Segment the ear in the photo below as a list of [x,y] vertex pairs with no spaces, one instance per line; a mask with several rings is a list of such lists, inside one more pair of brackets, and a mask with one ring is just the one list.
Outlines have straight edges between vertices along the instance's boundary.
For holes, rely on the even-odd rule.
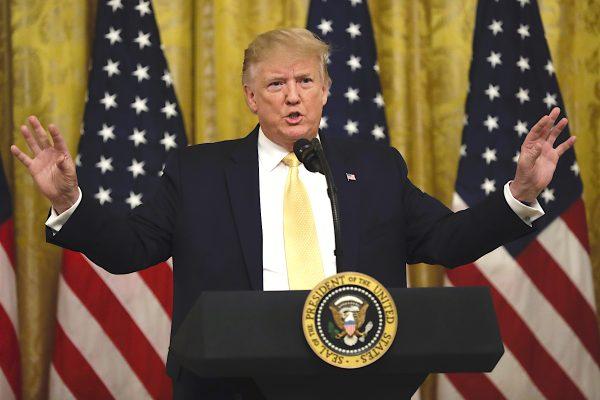
[[329,79],[322,87],[322,105],[325,106],[325,103],[326,105],[328,99],[329,91],[331,85],[331,81]]
[[251,87],[245,84],[243,87],[245,96],[246,103],[251,111],[255,114],[256,114],[258,109],[255,97],[255,93]]

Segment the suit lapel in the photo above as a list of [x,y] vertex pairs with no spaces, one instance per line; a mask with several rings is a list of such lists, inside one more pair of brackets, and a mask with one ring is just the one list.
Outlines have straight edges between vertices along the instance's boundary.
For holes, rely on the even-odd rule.
[[260,198],[257,145],[258,131],[258,125],[248,136],[240,141],[238,146],[234,149],[231,155],[232,161],[226,171],[227,183],[231,204],[236,225],[252,290],[263,290],[262,253],[262,234],[260,208]]
[[[360,181],[360,174],[357,168],[356,162],[342,152],[340,148],[336,148],[330,141],[321,137],[322,143],[333,174],[338,193],[338,199],[340,207],[340,211],[342,238],[342,255],[339,272],[348,271],[356,271],[358,267],[359,229]],[[351,175],[355,175],[353,181]]]

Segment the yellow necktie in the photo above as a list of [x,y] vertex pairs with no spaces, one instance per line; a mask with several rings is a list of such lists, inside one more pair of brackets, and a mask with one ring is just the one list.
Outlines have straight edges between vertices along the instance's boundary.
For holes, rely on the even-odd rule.
[[299,178],[299,162],[294,153],[290,153],[282,160],[289,168],[284,195],[284,242],[289,286],[290,290],[306,290],[311,289],[324,278],[324,274],[318,241],[316,227],[307,191]]

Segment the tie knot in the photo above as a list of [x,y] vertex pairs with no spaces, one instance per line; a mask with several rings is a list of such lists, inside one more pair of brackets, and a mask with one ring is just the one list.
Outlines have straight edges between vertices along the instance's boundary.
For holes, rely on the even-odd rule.
[[300,163],[296,156],[293,152],[291,152],[285,156],[282,161],[283,161],[283,163],[289,167],[297,167],[301,164]]

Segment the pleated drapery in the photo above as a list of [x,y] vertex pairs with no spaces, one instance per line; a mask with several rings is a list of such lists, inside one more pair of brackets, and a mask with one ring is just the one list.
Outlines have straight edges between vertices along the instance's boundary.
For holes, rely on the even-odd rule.
[[[26,147],[17,129],[28,115],[35,114],[45,123],[54,122],[60,127],[72,152],[76,151],[83,111],[96,2],[92,0],[0,0],[0,150],[14,198],[17,256],[19,308],[24,398],[42,399],[47,397],[48,368],[53,340],[57,282],[61,250],[45,243],[43,227],[49,203],[36,192],[27,172],[9,154],[10,143]],[[477,0],[371,0],[370,5],[378,50],[380,73],[392,145],[398,148],[406,158],[413,183],[450,205],[457,168]],[[241,137],[252,129],[257,120],[245,107],[240,83],[243,49],[256,34],[274,28],[288,26],[305,26],[309,0],[153,0],[164,47],[173,76],[190,144]],[[540,0],[542,15],[560,86],[570,118],[571,132],[578,136],[576,150],[584,185],[596,291],[600,291],[600,130],[600,0]],[[434,285],[442,283],[442,275],[436,268],[419,266],[411,269],[412,285]]]

